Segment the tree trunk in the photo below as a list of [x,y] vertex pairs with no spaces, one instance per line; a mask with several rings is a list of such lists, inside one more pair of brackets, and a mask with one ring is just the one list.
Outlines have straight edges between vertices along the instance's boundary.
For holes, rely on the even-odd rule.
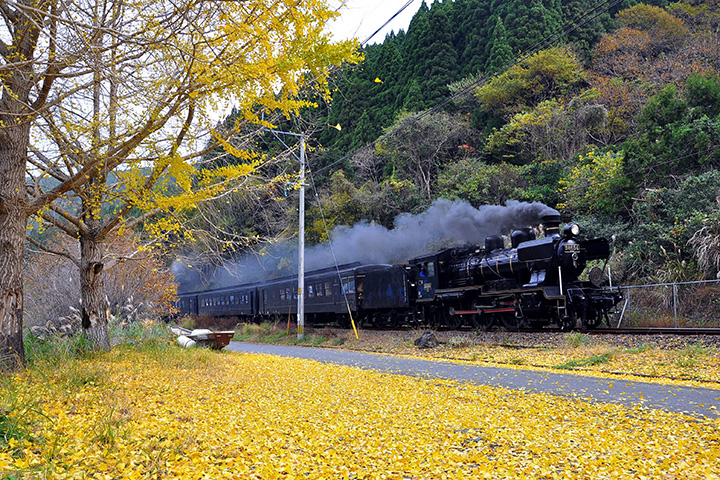
[[25,170],[29,143],[31,117],[27,107],[30,85],[23,81],[30,73],[17,68],[3,86],[0,98],[0,371],[12,371],[24,368],[25,364],[23,337],[23,283],[25,238],[28,213],[28,196],[25,183]]
[[[30,126],[36,114],[30,98],[30,91],[40,83],[34,72],[34,52],[39,36],[38,26],[44,25],[42,10],[36,3],[26,4],[21,9],[3,2],[3,16],[11,36],[12,44],[5,46],[4,58],[5,62],[0,94],[0,370],[9,371],[24,368],[25,362],[23,339],[23,283],[25,232],[28,214],[28,198],[25,182],[25,170],[30,137]],[[43,103],[37,99],[35,103]]]
[[[27,218],[26,209],[27,199],[24,178],[27,141],[23,142],[24,128],[20,126],[7,129],[0,134],[0,371],[11,371],[23,368],[25,363],[22,329],[23,323],[23,281],[25,233]],[[0,119],[8,117],[0,114]]]
[[80,271],[82,308],[81,312],[83,332],[91,342],[94,348],[106,351],[110,350],[108,326],[108,306],[104,286],[103,259],[104,243],[91,235],[82,235],[80,239],[81,253]]

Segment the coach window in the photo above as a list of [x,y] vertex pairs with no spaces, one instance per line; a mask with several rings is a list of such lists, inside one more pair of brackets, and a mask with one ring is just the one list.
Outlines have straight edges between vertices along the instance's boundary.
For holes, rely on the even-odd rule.
[[355,292],[355,289],[354,278],[348,277],[343,277],[342,279],[343,293],[347,294],[351,294]]
[[323,287],[322,283],[315,285],[316,296],[318,297],[322,297],[324,293]]
[[308,285],[308,290],[307,294],[308,298],[313,298],[314,296],[314,292],[313,285]]
[[325,295],[328,296],[333,296],[332,283],[328,281],[324,283],[325,291]]

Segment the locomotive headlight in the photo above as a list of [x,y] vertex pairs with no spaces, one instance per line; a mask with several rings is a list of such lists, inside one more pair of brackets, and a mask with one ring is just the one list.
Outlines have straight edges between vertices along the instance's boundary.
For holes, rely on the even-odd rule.
[[580,230],[579,226],[575,223],[568,223],[564,228],[564,235],[567,237],[573,237],[579,235],[580,231]]

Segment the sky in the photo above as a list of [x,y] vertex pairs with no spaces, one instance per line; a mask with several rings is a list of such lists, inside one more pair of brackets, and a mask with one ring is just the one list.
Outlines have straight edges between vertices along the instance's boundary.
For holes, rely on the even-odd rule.
[[328,27],[337,40],[356,37],[363,42],[402,8],[406,3],[411,2],[407,7],[384,28],[370,39],[369,44],[382,43],[387,33],[391,31],[397,32],[401,29],[406,31],[412,18],[419,8],[424,0],[331,0],[330,4],[339,7],[341,15]]

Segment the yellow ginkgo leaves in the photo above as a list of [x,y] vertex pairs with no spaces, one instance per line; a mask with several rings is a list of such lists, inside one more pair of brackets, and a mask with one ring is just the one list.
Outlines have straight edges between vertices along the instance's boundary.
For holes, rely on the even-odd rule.
[[36,478],[173,478],[301,479],[596,478],[718,478],[720,447],[718,421],[530,393],[378,373],[296,359],[175,349],[165,353],[124,350],[81,362],[81,367],[98,372],[95,382],[68,387],[60,379],[29,375],[23,380],[44,392],[36,427],[26,440],[0,443],[0,475]]

